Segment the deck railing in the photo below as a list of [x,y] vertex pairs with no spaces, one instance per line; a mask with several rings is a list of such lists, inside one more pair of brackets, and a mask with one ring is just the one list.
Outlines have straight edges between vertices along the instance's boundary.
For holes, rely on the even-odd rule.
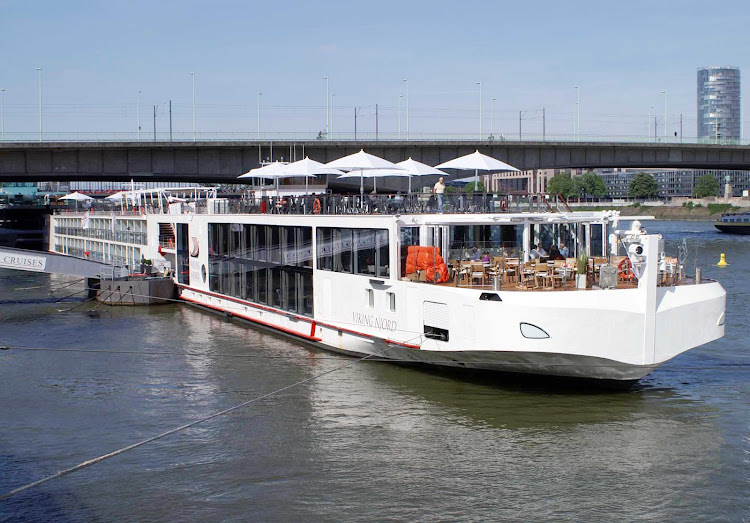
[[[566,212],[570,210],[562,199],[540,195],[511,196],[482,193],[453,192],[444,194],[442,209],[438,208],[437,195],[428,193],[347,195],[343,194],[321,194],[278,196],[204,199],[159,206],[150,204],[136,208],[122,210],[117,206],[97,202],[88,210],[89,216],[141,216],[145,214],[286,214],[305,215],[390,214],[455,213],[468,214],[538,212]],[[83,216],[83,211],[63,210],[55,214]]]
[[89,228],[57,226],[53,228],[56,235],[64,235],[84,238],[105,240],[133,244],[145,245],[147,242],[147,237],[146,233],[129,231],[113,231],[109,229],[97,229]]

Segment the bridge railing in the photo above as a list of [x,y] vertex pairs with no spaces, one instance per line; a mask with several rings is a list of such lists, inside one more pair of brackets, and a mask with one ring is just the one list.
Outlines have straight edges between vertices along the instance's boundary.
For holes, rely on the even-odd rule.
[[0,148],[3,143],[74,142],[139,142],[145,145],[149,143],[190,142],[245,142],[248,146],[257,145],[267,146],[274,142],[314,142],[322,144],[327,142],[342,143],[403,142],[465,142],[469,144],[498,145],[507,142],[623,143],[746,145],[750,144],[750,139],[716,138],[704,138],[672,136],[649,136],[629,134],[587,134],[583,135],[527,133],[515,134],[488,134],[480,136],[476,133],[411,133],[408,139],[395,133],[336,133],[330,136],[320,135],[313,132],[278,132],[261,134],[244,132],[201,132],[196,134],[183,132],[150,134],[112,131],[114,132],[45,132],[41,140],[38,132],[5,133],[5,138],[0,141]]

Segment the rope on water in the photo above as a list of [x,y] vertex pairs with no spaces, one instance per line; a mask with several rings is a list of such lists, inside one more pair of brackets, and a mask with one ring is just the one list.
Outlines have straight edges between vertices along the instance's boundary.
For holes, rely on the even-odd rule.
[[373,354],[345,363],[327,371],[315,375],[231,407],[213,414],[167,431],[114,451],[83,462],[36,481],[27,484],[0,495],[0,501],[6,500],[19,493],[52,480],[88,467],[121,454],[165,437],[185,430],[199,424],[229,413],[246,406],[322,377],[378,355],[382,355],[382,350],[380,354]]

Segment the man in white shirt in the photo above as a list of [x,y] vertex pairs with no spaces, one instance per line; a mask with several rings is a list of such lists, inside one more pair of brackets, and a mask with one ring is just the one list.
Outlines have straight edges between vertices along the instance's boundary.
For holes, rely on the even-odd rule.
[[529,257],[531,260],[535,260],[540,258],[541,256],[536,244],[531,244],[531,249],[529,253]]
[[443,177],[440,177],[438,181],[434,184],[433,191],[437,196],[437,203],[438,213],[442,213],[443,209],[443,202],[444,192],[446,187],[443,182]]
[[562,243],[560,243],[559,248],[560,253],[563,257],[567,258],[568,257],[569,251],[567,247]]

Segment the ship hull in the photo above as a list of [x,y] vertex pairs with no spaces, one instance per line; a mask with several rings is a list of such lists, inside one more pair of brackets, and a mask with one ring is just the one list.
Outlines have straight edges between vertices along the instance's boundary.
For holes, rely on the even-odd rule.
[[750,222],[744,223],[736,223],[720,222],[716,222],[714,225],[718,230],[724,233],[743,235],[750,235]]

